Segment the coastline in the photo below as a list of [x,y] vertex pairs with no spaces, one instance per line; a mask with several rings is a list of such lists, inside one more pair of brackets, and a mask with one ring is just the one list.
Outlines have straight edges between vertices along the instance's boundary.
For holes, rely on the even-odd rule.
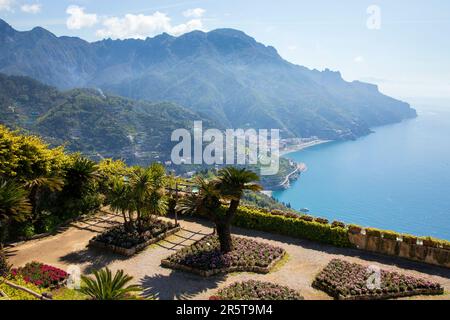
[[289,147],[284,150],[280,151],[280,156],[284,156],[288,154],[303,150],[308,148],[322,144],[329,143],[327,142],[331,142],[334,140],[316,140],[312,141],[295,145]]
[[[318,140],[320,139],[312,141],[303,143],[291,146],[280,152],[280,157],[292,153],[306,149],[318,145],[327,143],[333,140]],[[281,189],[289,187],[290,177],[297,173],[301,174],[302,172],[306,171],[306,165],[302,163],[298,163],[295,170],[286,175],[282,182],[279,186]],[[279,189],[276,188],[272,190],[263,190],[260,192],[270,197],[272,196],[272,192]]]

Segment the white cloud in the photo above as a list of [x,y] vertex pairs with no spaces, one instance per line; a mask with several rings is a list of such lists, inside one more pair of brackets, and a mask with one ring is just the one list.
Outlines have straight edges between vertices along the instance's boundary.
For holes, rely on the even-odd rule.
[[8,11],[12,11],[12,9],[14,4],[14,0],[0,0],[0,11],[4,11],[2,10]]
[[169,33],[173,35],[178,35],[195,30],[203,30],[203,22],[199,19],[193,19],[185,23],[173,26],[172,26],[170,17],[166,14],[158,11],[151,15],[137,14],[127,14],[123,17],[109,17],[102,21],[104,28],[97,30],[97,36],[101,38],[106,38],[121,39],[130,38],[145,39],[146,37],[153,36],[160,33],[165,32]]
[[192,18],[201,18],[207,10],[200,8],[196,8],[194,9],[190,9],[183,12],[183,14],[185,17]]
[[41,4],[25,4],[21,6],[21,10],[24,12],[32,14],[36,14],[40,12],[41,12],[42,6]]
[[358,63],[363,63],[365,61],[364,57],[360,56],[358,56],[354,58],[354,62],[360,64]]
[[85,8],[74,5],[67,7],[66,13],[70,15],[66,22],[67,28],[72,30],[73,29],[78,30],[87,27],[91,27],[98,23],[98,18],[96,14],[89,14],[84,12]]
[[174,35],[179,35],[195,30],[203,30],[203,24],[201,20],[199,19],[194,19],[185,23],[172,27],[168,33],[170,33]]

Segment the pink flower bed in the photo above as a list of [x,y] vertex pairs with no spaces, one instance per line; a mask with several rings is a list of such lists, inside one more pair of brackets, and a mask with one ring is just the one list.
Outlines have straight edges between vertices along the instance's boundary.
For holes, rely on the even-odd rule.
[[20,276],[28,283],[31,283],[39,287],[44,288],[55,288],[60,287],[69,276],[65,271],[55,267],[37,262],[31,262],[20,268],[15,268],[11,270],[11,274],[13,277]]
[[285,253],[284,249],[264,243],[257,242],[249,239],[236,237],[232,237],[234,249],[232,252],[224,254],[220,252],[220,245],[217,236],[207,236],[190,246],[182,249],[170,256],[167,260],[173,263],[201,270],[209,270],[224,269],[232,267],[259,267],[266,268],[270,266],[272,262],[281,258]]
[[440,284],[423,279],[394,272],[382,270],[377,274],[376,270],[355,263],[351,263],[338,259],[333,259],[317,276],[313,283],[313,287],[324,291],[336,299],[348,299],[354,300],[363,299],[367,300],[372,299],[383,299],[426,294],[443,294],[443,289]]
[[237,282],[227,287],[220,290],[217,295],[210,297],[210,300],[303,300],[303,298],[298,292],[287,287],[278,285],[273,283],[251,280],[241,282]]

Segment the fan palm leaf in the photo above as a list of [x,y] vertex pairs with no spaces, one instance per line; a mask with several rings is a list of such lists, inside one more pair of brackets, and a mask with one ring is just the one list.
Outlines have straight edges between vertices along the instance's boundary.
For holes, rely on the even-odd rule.
[[93,272],[94,278],[83,276],[81,276],[83,283],[80,289],[80,291],[95,300],[119,300],[128,298],[131,293],[141,291],[140,287],[136,285],[127,285],[133,278],[130,276],[125,274],[123,270],[118,270],[113,278],[112,271],[106,268],[101,270]]

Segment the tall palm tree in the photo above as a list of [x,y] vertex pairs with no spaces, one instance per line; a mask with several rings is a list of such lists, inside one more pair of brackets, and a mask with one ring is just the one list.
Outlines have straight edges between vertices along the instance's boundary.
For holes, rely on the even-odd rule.
[[24,221],[28,217],[31,212],[31,206],[28,197],[28,192],[20,185],[14,181],[0,178],[0,249],[4,238],[7,224],[12,221]]
[[259,191],[263,188],[255,182],[259,181],[259,176],[255,173],[245,168],[239,169],[232,167],[226,167],[218,171],[218,177],[219,181],[217,186],[222,198],[229,202],[229,206],[226,213],[217,225],[217,231],[221,246],[221,252],[229,252],[233,249],[232,245],[230,228],[232,220],[236,213],[245,190],[254,191]]
[[[231,235],[231,222],[236,213],[245,190],[251,190],[256,191],[261,190],[261,186],[256,183],[259,179],[258,175],[253,172],[246,169],[237,169],[232,167],[228,167],[220,170],[217,177],[211,180],[207,180],[198,176],[195,181],[199,188],[199,192],[187,197],[181,201],[177,208],[180,212],[184,213],[197,212],[205,215],[215,223],[220,243],[220,249],[224,254],[233,250]],[[225,204],[229,206],[224,214],[222,213],[221,206]]]
[[143,224],[143,217],[147,215],[147,200],[149,196],[150,183],[151,179],[149,170],[140,167],[136,167],[133,172],[130,179],[131,191],[131,199],[135,210],[137,215],[138,228],[142,228]]
[[[112,178],[109,189],[106,194],[107,202],[112,210],[116,212],[120,212],[122,215],[124,220],[124,224],[127,228],[133,226],[133,210],[131,198],[131,189],[129,183],[122,177],[118,176]],[[128,217],[126,216],[128,211]]]
[[147,203],[150,215],[155,216],[165,215],[167,211],[168,205],[168,200],[166,194],[166,188],[168,180],[164,167],[160,164],[153,164],[147,169],[149,170],[151,179],[149,185],[149,190],[148,199]]

